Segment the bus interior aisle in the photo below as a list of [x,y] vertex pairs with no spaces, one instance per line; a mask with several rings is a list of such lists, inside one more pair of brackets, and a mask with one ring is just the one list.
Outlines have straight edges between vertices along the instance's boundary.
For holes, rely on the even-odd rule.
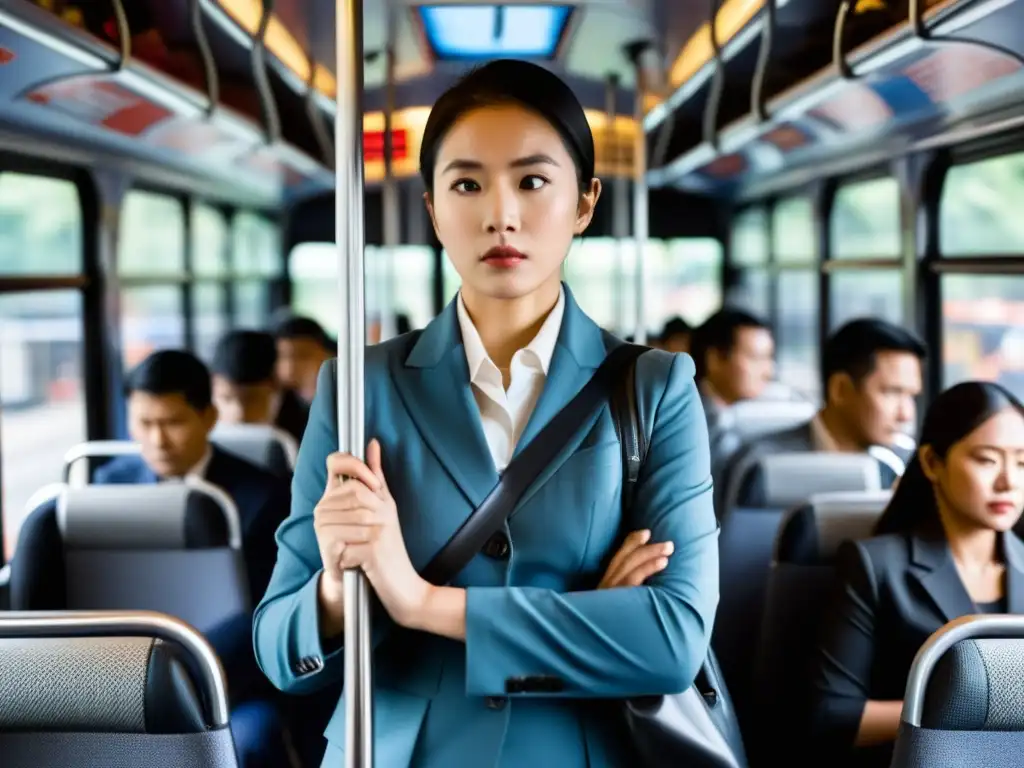
[[[319,649],[300,660],[304,696],[275,689],[253,648],[253,618],[277,559],[275,533],[289,515],[321,369],[348,349],[338,211],[360,211],[364,259],[363,300],[367,349],[455,316],[462,279],[441,242],[419,167],[427,119],[437,98],[474,67],[496,59],[530,60],[558,74],[585,109],[602,187],[595,214],[560,266],[566,301],[614,336],[691,359],[708,438],[706,482],[718,522],[718,599],[707,660],[665,741],[637,750],[676,765],[752,768],[772,765],[1017,766],[1024,737],[1024,546],[1017,537],[1024,490],[1024,374],[1024,140],[1024,0],[578,0],[564,3],[385,0],[0,0],[0,764],[6,768],[119,765],[316,768],[323,761],[342,681],[316,682],[329,654]],[[479,558],[512,569],[515,526],[485,544]],[[495,722],[513,719],[522,690],[478,701]],[[376,747],[378,768],[434,765],[419,752],[399,758]],[[525,184],[485,199],[504,216],[531,190]],[[348,115],[351,67],[361,72],[360,111]],[[623,589],[665,591],[656,568]],[[352,17],[361,24],[361,45],[338,46]],[[520,767],[466,753],[464,766]],[[425,697],[423,680],[402,679],[411,699]],[[344,169],[362,153],[361,190]],[[350,146],[335,145],[350,124],[363,127]],[[985,562],[964,561],[968,538]],[[581,569],[580,590],[600,588]]]

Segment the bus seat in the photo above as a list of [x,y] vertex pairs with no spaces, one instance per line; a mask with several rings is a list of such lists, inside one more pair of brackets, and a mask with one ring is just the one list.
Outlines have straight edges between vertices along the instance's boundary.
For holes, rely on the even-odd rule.
[[0,614],[0,752],[4,768],[30,768],[64,765],[88,768],[135,765],[150,768],[234,768],[238,765],[228,719],[227,693],[222,671],[212,649],[194,630],[175,620],[157,614],[85,613],[15,613]]
[[765,497],[765,506],[773,508],[788,508],[802,504],[815,494],[842,491],[881,491],[881,481],[877,460],[866,454],[815,452],[796,452],[792,453],[778,453],[760,456],[756,463],[760,465]]
[[918,768],[941,765],[945,768],[964,768],[981,765],[991,768],[1007,768],[1020,765],[1024,744],[1024,687],[1020,682],[1024,674],[1024,615],[986,615],[961,618],[949,623],[932,635],[919,651],[909,673],[899,732],[891,765],[895,768]]
[[63,483],[78,487],[90,484],[92,480],[93,472],[106,461],[119,456],[139,454],[140,450],[139,444],[131,441],[115,440],[99,440],[80,443],[74,446],[65,454],[62,475]]
[[283,478],[290,479],[294,471],[298,453],[298,444],[291,435],[274,426],[258,424],[217,424],[210,436],[211,441],[223,449],[232,453]]
[[13,610],[153,610],[177,616],[205,633],[251,609],[237,508],[225,492],[203,481],[190,479],[187,483],[167,483],[156,485],[96,485],[64,489],[58,499],[36,508],[24,522],[12,564],[10,596]]
[[891,491],[817,493],[804,505],[793,510],[784,520],[775,539],[774,559],[768,577],[754,680],[760,706],[756,743],[765,747],[765,755],[785,751],[790,740],[782,741],[785,726],[806,703],[802,697],[807,691],[807,665],[816,645],[821,614],[832,584],[834,556],[843,541],[869,538],[879,517],[891,498]]
[[787,430],[809,421],[814,417],[817,407],[812,403],[801,401],[762,399],[740,401],[722,410],[716,430],[712,460],[713,473],[717,482],[730,471],[729,463],[746,444],[768,435]]

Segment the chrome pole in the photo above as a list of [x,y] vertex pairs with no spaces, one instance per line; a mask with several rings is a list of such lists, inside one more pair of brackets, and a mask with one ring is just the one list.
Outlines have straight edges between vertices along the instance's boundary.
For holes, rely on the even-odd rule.
[[[364,259],[365,240],[363,202],[364,173],[363,164],[363,77],[362,0],[337,0],[336,11],[337,106],[335,123],[336,170],[335,209],[339,275],[341,323],[337,367],[337,394],[339,449],[361,458],[365,458],[364,409],[364,352],[365,346]],[[346,768],[373,768],[373,756],[371,626],[369,584],[360,570],[354,569],[344,573],[344,661],[345,719],[346,725],[345,758]]]
[[386,16],[387,26],[386,32],[385,61],[386,72],[384,118],[384,144],[383,223],[384,263],[379,266],[377,273],[383,272],[381,298],[381,340],[393,337],[396,331],[395,283],[396,261],[400,239],[400,210],[399,192],[393,166],[393,118],[396,104],[395,69],[395,46],[396,24],[395,0],[387,0]]
[[643,126],[644,111],[645,77],[643,63],[643,54],[649,46],[645,43],[631,45],[629,53],[635,68],[635,118],[636,128],[634,148],[633,221],[633,230],[636,250],[635,319],[636,325],[634,339],[636,344],[647,344],[647,326],[645,316],[645,255],[649,226],[646,144],[646,136]]

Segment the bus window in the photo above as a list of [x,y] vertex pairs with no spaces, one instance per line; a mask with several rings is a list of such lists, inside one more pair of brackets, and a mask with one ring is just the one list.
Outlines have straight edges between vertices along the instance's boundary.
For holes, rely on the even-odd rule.
[[181,201],[168,195],[132,189],[126,194],[122,208],[117,259],[121,285],[121,335],[124,368],[129,370],[158,349],[185,347],[182,288],[186,277],[185,262],[185,210]]
[[245,328],[262,328],[271,311],[270,282],[280,277],[280,243],[278,227],[275,223],[259,215],[249,212],[241,212],[234,217],[232,228],[232,266],[235,278],[232,284],[234,307],[234,326]]
[[1019,276],[950,274],[941,276],[943,359],[943,386],[950,386],[963,380],[978,379],[995,381],[1007,387],[1019,397],[1024,397],[1024,278]]
[[901,251],[900,204],[898,183],[892,176],[845,184],[837,190],[831,215],[830,227],[831,257],[836,260],[873,259],[886,258],[898,261]]
[[1024,186],[1024,153],[996,157],[973,163],[953,166],[949,170],[944,182],[939,212],[939,237],[941,254],[946,257],[1020,256],[1024,251],[1024,222],[1019,213],[1019,202]]
[[71,181],[44,177],[5,172],[0,175],[0,276],[63,276],[80,274],[83,267],[83,254],[81,210],[77,188]]
[[191,224],[192,270],[195,281],[192,288],[195,350],[200,357],[209,360],[217,341],[229,328],[227,302],[228,279],[229,275],[228,226],[225,216],[217,209],[202,204],[193,206]]
[[773,211],[772,244],[774,257],[779,266],[776,288],[776,309],[775,328],[777,355],[777,376],[779,380],[812,398],[820,395],[818,354],[819,278],[814,241],[815,229],[813,207],[809,198],[797,197],[778,202]]
[[770,245],[768,237],[768,218],[764,208],[754,207],[742,211],[733,219],[730,249],[732,266],[739,270],[738,283],[730,287],[728,302],[751,312],[767,320],[770,316],[770,296],[771,282],[768,267]]
[[834,330],[843,324],[856,318],[869,316],[889,321],[902,326],[904,319],[903,288],[902,272],[895,270],[866,270],[836,271],[829,275],[830,310],[829,329]]

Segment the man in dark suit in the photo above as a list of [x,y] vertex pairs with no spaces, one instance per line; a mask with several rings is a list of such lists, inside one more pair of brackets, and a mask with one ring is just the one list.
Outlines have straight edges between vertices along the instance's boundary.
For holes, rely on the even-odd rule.
[[[926,355],[926,346],[912,333],[883,320],[864,318],[851,321],[837,330],[827,341],[822,354],[822,377],[825,405],[812,420],[795,428],[763,437],[747,445],[732,458],[723,487],[739,482],[735,505],[742,507],[764,507],[763,479],[758,468],[749,468],[751,456],[797,452],[868,452],[878,460],[882,486],[888,489],[902,473],[908,458],[905,436],[908,428],[916,424],[916,399],[922,391],[922,363]],[[744,473],[742,478],[732,477],[738,472]]]
[[739,447],[738,440],[730,431],[732,423],[729,410],[738,401],[758,398],[774,375],[774,342],[770,325],[751,314],[733,308],[725,308],[712,315],[692,333],[691,354],[695,362],[697,380],[708,425],[713,470],[722,465]]
[[[287,483],[268,472],[210,444],[209,435],[219,417],[212,401],[210,371],[191,353],[180,351],[160,351],[150,356],[128,375],[126,383],[129,428],[132,438],[140,445],[141,455],[120,457],[97,469],[94,484],[143,484],[180,481],[192,475],[220,487],[233,499],[238,509],[251,596],[254,605],[265,593],[276,559],[275,531],[290,509],[290,493]],[[232,729],[245,768],[283,764],[283,744],[273,736],[280,733],[276,710],[269,700],[270,688],[255,662],[251,637],[251,614],[205,632],[225,667],[232,699]]]
[[265,332],[246,330],[229,331],[218,343],[213,356],[212,373],[213,400],[223,423],[271,424],[280,428],[301,442],[308,417],[308,406],[290,389],[284,389],[278,381],[276,369],[278,360],[277,346],[273,336]]

